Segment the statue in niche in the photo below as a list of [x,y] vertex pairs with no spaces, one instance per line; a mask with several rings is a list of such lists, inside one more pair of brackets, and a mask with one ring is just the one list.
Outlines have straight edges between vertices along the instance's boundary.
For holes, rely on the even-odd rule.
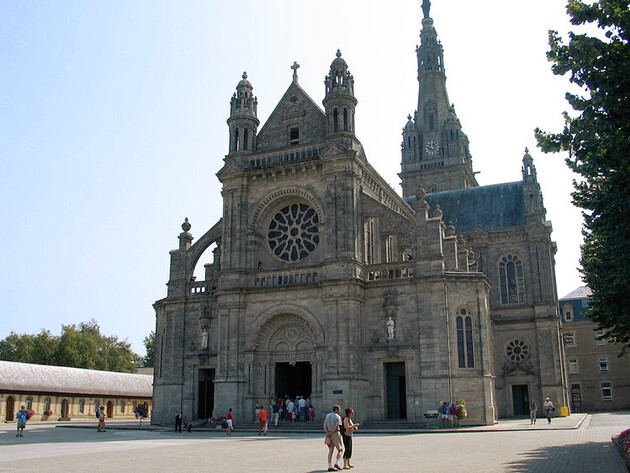
[[394,321],[390,315],[387,320],[386,325],[387,330],[388,342],[392,342],[394,340],[395,336],[395,332],[396,330]]
[[209,333],[207,330],[203,330],[202,333],[201,344],[201,348],[204,349],[204,350],[209,348]]
[[210,343],[210,328],[211,322],[210,311],[208,307],[203,307],[202,315],[201,313],[200,318],[200,327],[202,332],[201,337],[201,342],[200,346],[201,350],[205,350],[209,349]]

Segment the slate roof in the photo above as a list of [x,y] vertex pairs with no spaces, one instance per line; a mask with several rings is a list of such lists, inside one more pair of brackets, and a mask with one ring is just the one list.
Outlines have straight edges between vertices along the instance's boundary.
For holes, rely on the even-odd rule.
[[563,297],[559,300],[578,299],[582,299],[591,297],[592,293],[591,289],[587,286],[581,286],[579,287]]
[[[455,227],[457,233],[467,233],[479,225],[487,230],[493,230],[521,226],[526,224],[523,196],[522,181],[506,183],[442,192],[427,194],[426,199],[431,208],[429,214],[432,215],[437,203],[444,213],[443,220],[447,223],[452,222]],[[410,204],[416,201],[416,196],[404,199]]]
[[138,397],[147,398],[152,397],[153,376],[136,374],[92,370],[4,361],[0,361],[0,391],[6,391],[50,393],[59,393],[83,395],[95,395],[125,397]]

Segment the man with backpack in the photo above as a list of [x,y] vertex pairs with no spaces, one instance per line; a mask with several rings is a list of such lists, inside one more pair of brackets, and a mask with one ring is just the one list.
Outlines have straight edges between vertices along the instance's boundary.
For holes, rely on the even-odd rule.
[[17,420],[17,432],[16,437],[23,437],[23,432],[25,428],[26,424],[30,417],[29,412],[24,408],[26,407],[22,405],[20,409],[16,414]]
[[106,416],[104,410],[104,406],[101,406],[99,410],[96,412],[96,416],[99,420],[98,425],[97,432],[104,432],[106,431],[105,426],[105,418]]

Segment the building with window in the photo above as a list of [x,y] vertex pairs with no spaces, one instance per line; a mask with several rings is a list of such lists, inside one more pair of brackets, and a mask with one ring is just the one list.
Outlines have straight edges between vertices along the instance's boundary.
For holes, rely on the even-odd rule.
[[135,419],[134,409],[138,406],[145,406],[149,415],[152,407],[152,375],[145,375],[92,370],[4,361],[0,361],[0,419],[9,422],[15,420],[15,415],[22,405],[36,413],[32,420],[39,421],[85,418],[94,418],[99,407],[104,406],[108,419]]
[[618,410],[630,408],[630,356],[619,357],[621,347],[602,338],[605,332],[583,315],[588,309],[591,292],[587,286],[582,286],[561,299],[559,305],[563,321],[563,335],[569,375],[569,384],[572,410],[580,412],[603,410]]
[[[558,406],[569,405],[554,269],[555,249],[532,156],[516,157],[514,165],[522,168],[521,181],[484,186],[477,185],[466,135],[447,94],[442,47],[425,1],[417,58],[419,75],[418,101],[409,97],[410,114],[402,132],[401,196],[372,167],[355,131],[355,79],[339,50],[325,78],[325,97],[321,109],[299,84],[296,64],[287,90],[264,125],[258,130],[257,100],[247,74],[243,75],[230,102],[228,155],[215,164],[222,184],[223,218],[209,227],[194,244],[190,221],[184,220],[178,248],[172,251],[167,296],[154,304],[157,319],[153,422],[170,424],[174,410],[181,407],[185,416],[201,418],[224,413],[232,406],[236,417],[248,417],[255,403],[273,396],[309,396],[322,417],[331,404],[354,405],[364,420],[405,419],[418,421],[444,401],[466,399],[470,424],[492,424],[500,417],[527,415],[529,400],[551,397]],[[195,280],[195,266],[204,264],[205,280]]]

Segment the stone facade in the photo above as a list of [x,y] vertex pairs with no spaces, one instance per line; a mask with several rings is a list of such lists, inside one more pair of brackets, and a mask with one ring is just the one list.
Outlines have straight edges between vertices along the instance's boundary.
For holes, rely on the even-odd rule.
[[[553,397],[558,405],[566,405],[567,396],[553,262],[554,249],[532,158],[527,152],[523,160],[523,182],[479,187],[475,179],[466,136],[447,97],[441,49],[427,7],[418,51],[420,91],[415,121],[410,117],[403,131],[401,174],[403,197],[399,196],[371,166],[353,128],[356,104],[354,79],[339,50],[325,79],[326,93],[323,111],[299,85],[296,64],[291,84],[263,127],[258,132],[257,99],[245,72],[232,98],[229,117],[230,147],[218,176],[223,186],[223,217],[194,244],[189,221],[183,222],[178,249],[172,251],[167,297],[155,303],[157,320],[153,423],[169,423],[177,407],[190,417],[224,415],[231,406],[237,418],[249,418],[256,401],[265,401],[274,395],[309,395],[321,419],[332,404],[353,405],[364,420],[400,419],[419,420],[445,400],[466,399],[470,424],[493,424],[499,416],[519,415],[530,398]],[[213,261],[205,264],[205,281],[194,281],[194,269],[207,250],[213,250]]]
[[605,333],[599,330],[596,324],[583,316],[588,307],[591,293],[588,287],[582,286],[559,300],[563,322],[563,332],[567,362],[569,383],[572,410],[579,412],[628,409],[630,404],[630,355],[619,356],[621,352],[621,346],[612,344],[607,340],[598,338]]

